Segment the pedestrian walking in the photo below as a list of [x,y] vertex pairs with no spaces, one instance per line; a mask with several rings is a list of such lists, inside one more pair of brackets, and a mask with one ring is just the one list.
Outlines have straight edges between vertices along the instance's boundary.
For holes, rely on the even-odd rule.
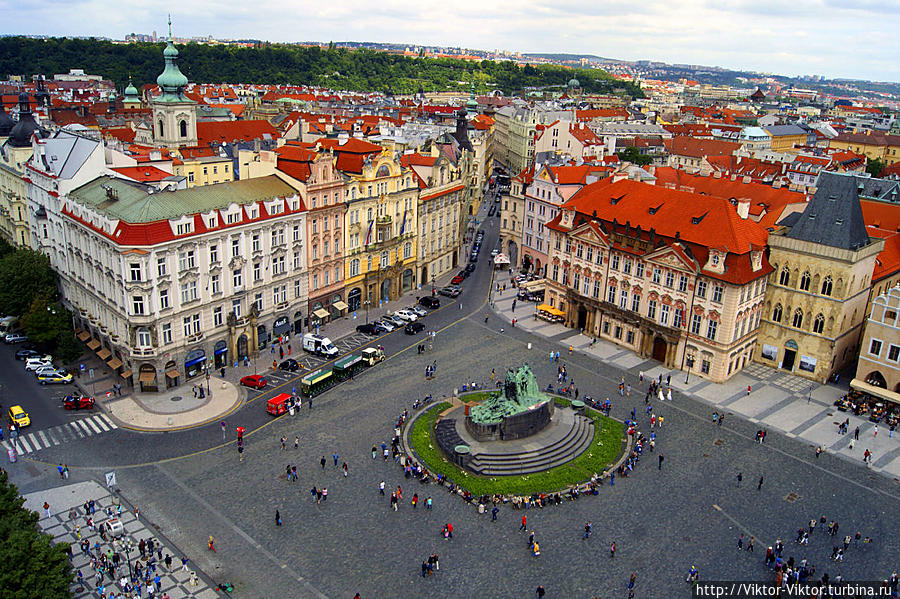
[[49,503],[45,501],[43,505],[43,508],[45,512],[47,518],[51,518],[50,505]]
[[754,552],[754,549],[755,537],[751,535],[746,548],[746,551],[750,552]]
[[743,548],[744,540],[744,535],[742,532],[739,537],[737,543],[737,548],[740,552]]
[[592,524],[590,520],[585,524],[584,529],[584,533],[582,539],[583,540],[585,540],[589,538],[592,532]]
[[737,482],[737,486],[740,487],[742,482],[742,474],[743,473],[739,472],[736,477]]
[[616,548],[616,544],[614,540],[610,546],[610,557],[613,558],[615,557]]
[[538,599],[542,599],[545,595],[545,590],[543,586],[539,585],[535,591],[538,598]]
[[294,448],[296,451],[299,447],[299,436],[295,436],[294,444]]
[[324,455],[323,455],[320,460],[320,464],[323,471],[325,469],[326,461],[326,459]]
[[749,396],[751,393],[751,385],[748,385],[747,388],[747,395]]
[[757,489],[760,491],[764,481],[764,476],[760,476],[758,483]]
[[854,439],[857,440],[859,439],[859,435],[860,429],[858,425],[855,429],[854,435]]
[[333,453],[333,458],[334,466],[337,467],[338,465],[339,456],[337,452]]
[[876,423],[874,426],[873,438],[877,438],[878,430],[878,426]]
[[275,515],[275,522],[276,526],[281,526],[282,522],[279,510],[277,509],[276,508]]
[[815,453],[817,459],[819,458],[822,452],[823,451],[821,446],[817,446]]
[[379,484],[379,491],[380,495],[384,496],[385,494],[385,483],[382,479]]
[[283,452],[286,448],[286,443],[287,439],[286,436],[282,436],[281,439],[281,449]]
[[519,530],[522,531],[526,531],[527,529],[527,517],[523,514],[521,521],[520,527]]
[[496,506],[494,506],[491,511],[491,521],[496,521],[497,519],[497,515],[500,509]]
[[664,455],[662,452],[658,454],[658,469],[661,470],[663,461],[664,461]]

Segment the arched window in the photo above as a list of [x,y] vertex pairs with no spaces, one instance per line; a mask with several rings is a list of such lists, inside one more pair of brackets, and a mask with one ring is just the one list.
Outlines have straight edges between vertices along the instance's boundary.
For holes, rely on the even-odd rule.
[[826,276],[822,283],[821,292],[823,295],[830,296],[832,293],[832,280],[831,276]]
[[411,242],[407,242],[404,246],[403,255],[405,260],[412,256],[412,246]]
[[354,259],[350,261],[350,276],[353,277],[359,275],[360,267],[360,259]]
[[805,291],[809,291],[810,281],[811,279],[810,274],[807,270],[803,274],[800,280],[800,289]]
[[772,320],[775,322],[781,322],[782,316],[782,312],[783,310],[781,304],[777,304],[774,309],[772,315]]
[[790,274],[788,268],[784,267],[781,272],[779,278],[779,284],[787,286],[789,283],[790,278]]
[[818,314],[815,319],[813,325],[813,332],[819,334],[823,332],[825,321],[823,314]]
[[158,136],[163,138],[164,134],[164,126],[163,121],[161,118],[158,122]]
[[183,138],[187,137],[187,124],[185,120],[181,120],[179,123],[180,135]]
[[799,307],[794,313],[792,323],[793,327],[798,328],[802,327],[803,319],[803,312]]

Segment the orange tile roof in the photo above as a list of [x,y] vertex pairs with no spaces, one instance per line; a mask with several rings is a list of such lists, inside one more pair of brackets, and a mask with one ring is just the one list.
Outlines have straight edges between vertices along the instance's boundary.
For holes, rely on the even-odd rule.
[[712,139],[698,139],[691,137],[679,136],[664,140],[664,144],[669,154],[700,158],[709,156],[726,155],[731,155],[739,148],[741,144]]
[[236,140],[243,141],[250,141],[256,139],[263,139],[267,135],[274,140],[280,137],[279,131],[266,120],[246,120],[242,121],[201,121],[197,123],[198,144],[207,146],[211,143],[229,143]]
[[425,166],[432,167],[438,158],[429,156],[425,156],[418,153],[411,154],[405,154],[400,157],[400,164],[403,166]]
[[145,182],[159,182],[173,175],[171,173],[164,171],[154,166],[148,165],[146,166],[116,167],[110,169],[127,178],[136,181]]

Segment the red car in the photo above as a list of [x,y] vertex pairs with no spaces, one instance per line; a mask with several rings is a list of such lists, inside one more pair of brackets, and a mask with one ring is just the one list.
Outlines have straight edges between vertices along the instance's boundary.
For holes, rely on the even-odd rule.
[[240,383],[245,386],[257,389],[261,389],[267,386],[267,380],[261,375],[249,375],[240,379]]
[[90,409],[94,407],[95,401],[93,397],[68,395],[64,399],[64,406],[66,410]]
[[451,280],[451,284],[453,285],[457,285],[461,283],[465,280],[465,277],[461,275],[457,275],[452,279]]

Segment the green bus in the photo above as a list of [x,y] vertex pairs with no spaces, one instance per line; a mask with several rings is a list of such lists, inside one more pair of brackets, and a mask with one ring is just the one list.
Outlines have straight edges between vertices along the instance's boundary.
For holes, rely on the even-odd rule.
[[310,373],[301,379],[301,393],[308,397],[312,397],[328,389],[337,382],[331,368],[323,368]]
[[363,361],[361,356],[357,355],[353,356],[347,356],[336,361],[333,366],[333,370],[334,376],[337,381],[341,381],[352,378],[353,374],[363,368],[365,364]]

